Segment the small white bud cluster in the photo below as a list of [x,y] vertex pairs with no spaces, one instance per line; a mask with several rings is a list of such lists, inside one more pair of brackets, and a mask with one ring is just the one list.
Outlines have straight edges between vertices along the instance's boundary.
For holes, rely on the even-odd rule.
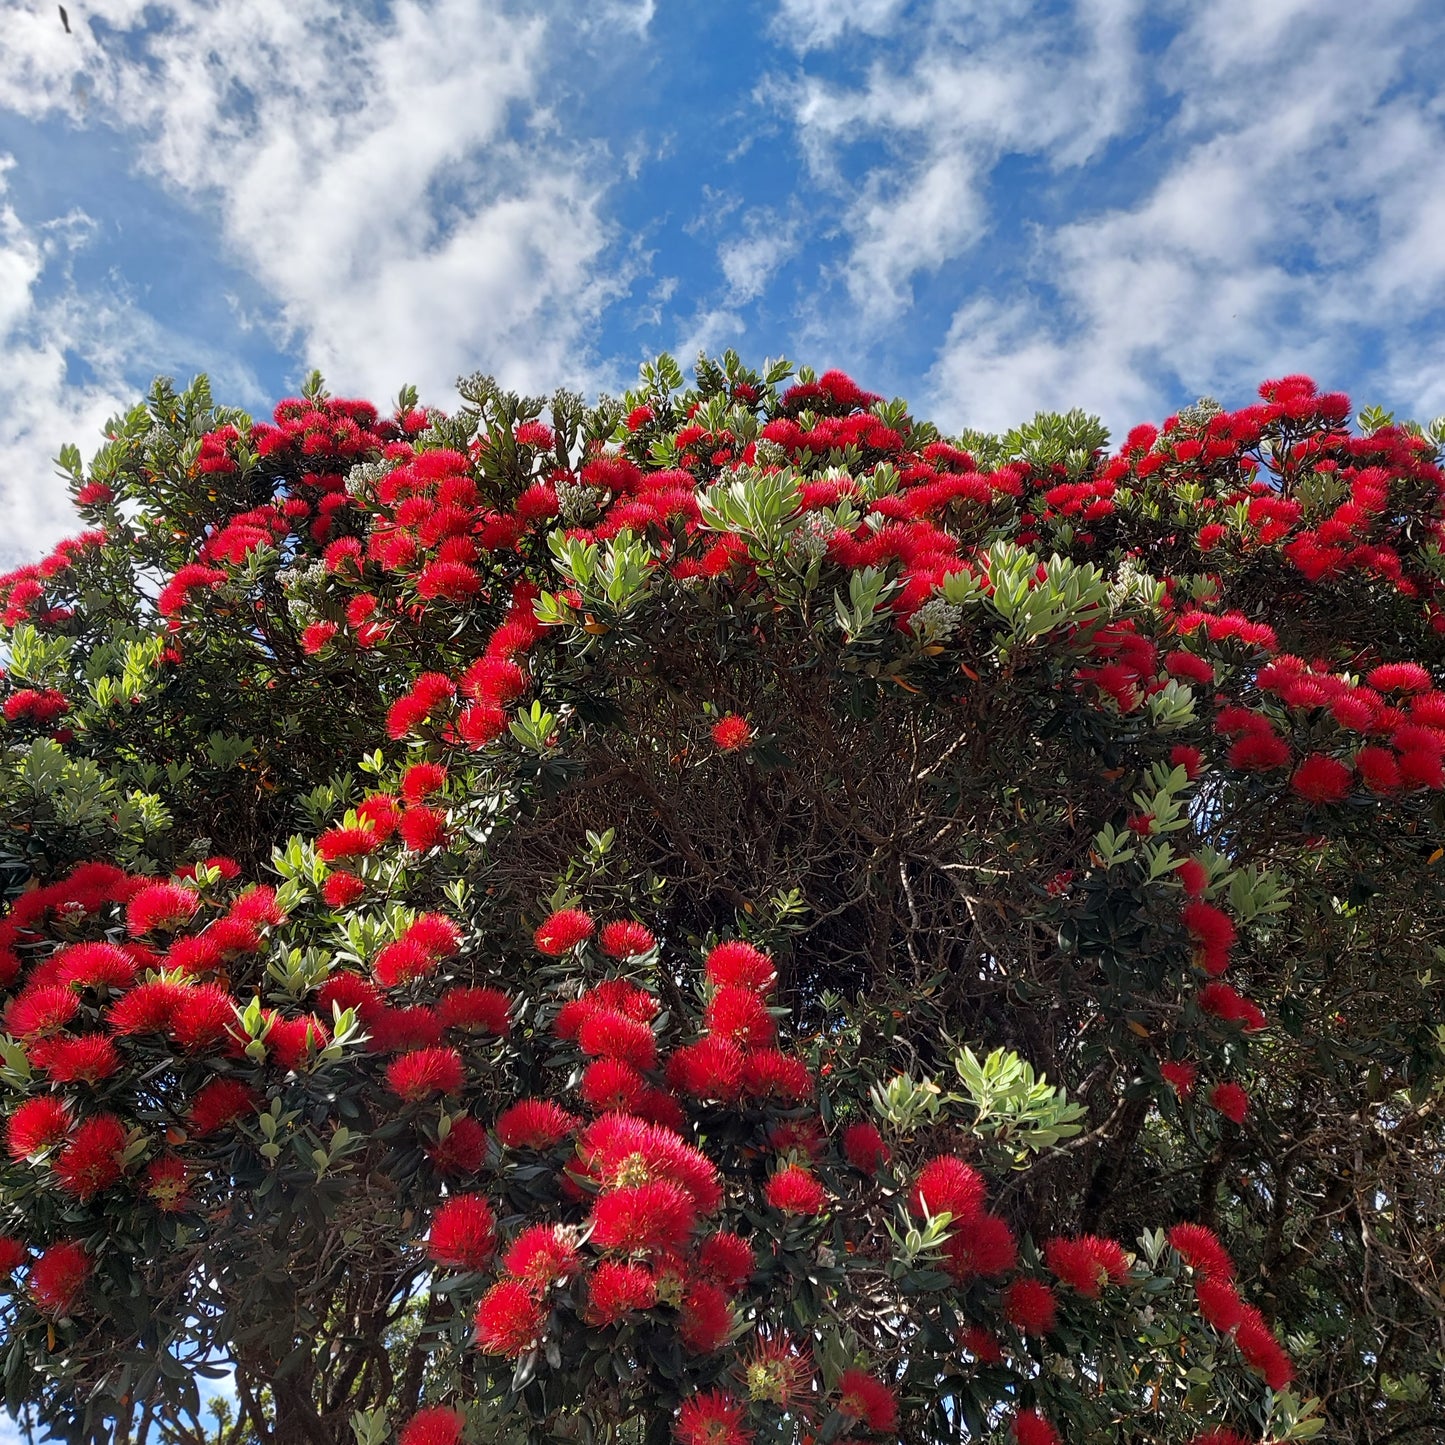
[[368,502],[374,501],[376,485],[400,463],[388,460],[382,461],[357,463],[348,472],[345,485],[348,495],[356,499]]
[[941,597],[933,597],[913,614],[911,625],[916,636],[925,641],[929,641],[949,637],[956,631],[962,620],[964,610],[961,606],[948,602]]
[[825,554],[829,540],[838,530],[836,523],[823,513],[806,513],[792,533],[793,550],[812,560],[820,558]]
[[322,584],[326,571],[324,564],[317,560],[298,560],[278,570],[277,581],[287,595],[286,602],[289,615],[300,625],[305,625],[316,618],[315,608],[307,595],[313,584]]
[[555,485],[560,517],[568,523],[579,524],[593,519],[600,510],[605,494],[603,490],[584,483],[559,480]]

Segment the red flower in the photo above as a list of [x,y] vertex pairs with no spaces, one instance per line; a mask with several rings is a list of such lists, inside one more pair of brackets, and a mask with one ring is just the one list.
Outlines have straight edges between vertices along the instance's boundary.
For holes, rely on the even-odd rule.
[[1432,687],[1432,679],[1429,671],[1418,663],[1406,663],[1381,664],[1366,675],[1366,684],[1379,691],[1392,691],[1413,692],[1424,691]]
[[1201,898],[1208,885],[1208,873],[1203,863],[1193,857],[1185,857],[1175,867],[1175,875],[1186,895],[1192,899]]
[[126,909],[127,928],[134,938],[156,931],[174,931],[190,920],[199,907],[199,898],[195,892],[177,884],[167,883],[152,883],[142,888],[131,897]]
[[1073,1238],[1052,1238],[1046,1242],[1044,1252],[1046,1264],[1062,1281],[1087,1298],[1098,1298],[1105,1283],[1124,1279],[1129,1265],[1118,1242],[1089,1235]]
[[1054,1326],[1056,1318],[1056,1300],[1052,1289],[1041,1281],[1022,1277],[1014,1282],[1003,1292],[1003,1305],[1006,1319],[1025,1333],[1039,1335],[1047,1334]]
[[58,980],[76,989],[126,989],[134,983],[137,967],[135,960],[120,947],[105,943],[82,943],[60,950],[50,961],[59,967]]
[[366,885],[362,879],[351,873],[342,871],[331,874],[326,880],[322,888],[323,900],[332,908],[344,908],[355,902],[365,893]]
[[418,1102],[434,1094],[452,1094],[460,1092],[464,1086],[466,1076],[461,1056],[455,1049],[435,1046],[417,1049],[399,1056],[386,1069],[387,1086],[406,1102]]
[[655,939],[652,933],[641,924],[632,920],[613,920],[602,927],[599,937],[599,945],[603,953],[610,957],[624,958],[642,955],[655,947]]
[[120,1120],[112,1114],[101,1114],[86,1120],[77,1127],[69,1142],[54,1163],[56,1181],[60,1188],[84,1202],[111,1186],[122,1176],[120,1155],[126,1144],[127,1132]]
[[316,844],[318,853],[325,862],[334,862],[339,859],[366,855],[374,851],[380,844],[382,840],[373,828],[353,825],[330,828],[318,836]]
[[400,789],[403,799],[409,804],[418,804],[433,793],[444,787],[447,780],[447,771],[444,766],[434,763],[418,763],[406,769],[401,777]]
[[445,991],[438,1001],[435,1012],[437,1020],[443,1028],[482,1032],[504,1037],[509,1033],[511,1001],[505,993],[495,988],[472,986],[455,986]]
[[1234,1278],[1235,1267],[1231,1258],[1213,1231],[1200,1224],[1182,1223],[1170,1228],[1167,1236],[1170,1244],[1196,1273],[1226,1280]]
[[1226,1278],[1205,1274],[1196,1280],[1195,1289],[1201,1315],[1211,1326],[1223,1334],[1228,1334],[1240,1324],[1244,1317],[1244,1304],[1232,1283]]
[[427,1244],[427,1253],[433,1261],[449,1268],[466,1271],[476,1271],[485,1267],[496,1249],[495,1216],[487,1199],[481,1195],[463,1194],[449,1197],[437,1211],[433,1218]]
[[790,1104],[802,1103],[813,1095],[813,1080],[805,1063],[800,1059],[788,1057],[775,1049],[755,1049],[744,1055],[742,1070],[742,1085],[745,1093],[759,1099],[776,1098]]
[[495,1125],[496,1137],[506,1148],[549,1149],[571,1134],[578,1125],[578,1119],[550,1100],[529,1099],[521,1101],[504,1111],[497,1119]]
[[1257,1032],[1267,1026],[1267,1020],[1262,1010],[1254,1003],[1226,984],[1216,981],[1203,986],[1197,994],[1197,1001],[1202,1011],[1225,1022],[1240,1024],[1246,1032]]
[[463,562],[441,559],[427,563],[422,569],[417,580],[417,591],[421,597],[430,600],[442,599],[461,602],[473,597],[481,588],[481,579],[475,569]]
[[114,1033],[123,1036],[168,1031],[174,1014],[184,996],[184,985],[164,980],[152,980],[135,986],[108,1010],[106,1019]]
[[863,1424],[871,1431],[878,1433],[890,1433],[898,1428],[898,1407],[896,1397],[890,1388],[859,1369],[847,1368],[840,1375],[837,1387],[840,1396],[838,1410],[849,1420]]
[[534,944],[538,951],[549,956],[559,956],[592,936],[594,929],[594,923],[590,916],[581,910],[568,908],[554,912],[539,926],[534,935]]
[[756,1258],[752,1246],[736,1234],[720,1232],[703,1241],[698,1251],[697,1266],[703,1277],[717,1284],[730,1295],[741,1289],[750,1279],[756,1268]]
[[599,1058],[587,1066],[579,1085],[579,1091],[584,1101],[596,1112],[618,1111],[626,1113],[634,1112],[646,1094],[648,1086],[644,1077],[630,1064],[612,1058]]
[[1249,1367],[1263,1378],[1272,1390],[1282,1390],[1293,1380],[1294,1370],[1289,1356],[1276,1339],[1258,1311],[1247,1305],[1243,1308],[1243,1318],[1235,1333],[1235,1342]]
[[1004,1357],[1003,1351],[996,1338],[980,1326],[968,1326],[959,1336],[959,1348],[973,1355],[980,1364],[988,1365],[1001,1363]]
[[497,709],[521,696],[527,689],[527,676],[521,667],[509,658],[493,654],[478,659],[468,667],[461,679],[461,691],[486,709]]
[[1189,781],[1196,779],[1203,766],[1203,756],[1198,748],[1181,744],[1172,748],[1169,757],[1171,767],[1184,767]]
[[11,1158],[20,1161],[34,1157],[67,1137],[73,1124],[66,1104],[59,1097],[43,1095],[23,1102],[9,1119],[7,1130],[7,1148]]
[[373,794],[364,799],[355,809],[359,823],[374,830],[379,841],[385,841],[393,835],[399,825],[402,813],[394,797],[388,794]]
[[656,1064],[656,1043],[650,1027],[613,1009],[602,1009],[589,1014],[578,1031],[577,1041],[584,1054],[590,1057],[604,1057],[624,1062],[641,1071],[651,1070]]
[[40,690],[21,689],[10,696],[3,705],[3,712],[7,720],[14,721],[28,719],[42,727],[70,710],[70,703],[63,693],[53,689]]
[[718,1286],[706,1281],[693,1283],[684,1296],[680,1313],[678,1333],[683,1345],[693,1354],[709,1354],[719,1349],[726,1340],[732,1326],[732,1317],[726,1296]]
[[425,1146],[425,1151],[437,1171],[445,1176],[473,1174],[480,1170],[486,1155],[488,1136],[483,1126],[470,1116],[463,1115],[452,1118],[450,1127],[444,1138]]
[[826,1206],[826,1192],[821,1182],[807,1170],[797,1165],[788,1165],[774,1173],[765,1187],[764,1196],[769,1206],[783,1213],[804,1216],[817,1216]]
[[321,1019],[313,1014],[294,1017],[282,1017],[269,1009],[265,1014],[270,1025],[265,1041],[268,1058],[287,1071],[298,1071],[306,1064],[311,1050],[324,1048],[329,1038],[329,1032]]
[[443,843],[446,837],[447,820],[445,814],[425,806],[411,807],[403,816],[399,828],[401,838],[408,851],[424,852]]
[[18,1268],[27,1262],[29,1255],[27,1247],[18,1239],[8,1236],[0,1236],[0,1275],[9,1276]]
[[670,1085],[689,1097],[700,1099],[715,1099],[727,1102],[735,1101],[741,1092],[744,1061],[742,1051],[728,1039],[714,1036],[702,1039],[675,1051],[668,1063],[667,1078]]
[[878,1129],[872,1123],[864,1122],[847,1126],[842,1133],[842,1147],[844,1155],[850,1165],[870,1176],[875,1175],[880,1167],[888,1162],[890,1153]]
[[1219,1112],[1236,1124],[1242,1125],[1247,1113],[1249,1101],[1247,1093],[1240,1085],[1232,1082],[1224,1082],[1216,1085],[1209,1094],[1209,1103]]
[[[745,1406],[735,1398],[717,1388],[692,1394],[681,1406],[672,1432],[678,1445],[752,1445],[754,1434],[745,1427]],[[629,429],[636,430],[631,420],[645,411],[650,420],[650,409],[638,408],[628,417]]]
[[1195,1064],[1185,1061],[1166,1061],[1160,1064],[1160,1074],[1172,1087],[1180,1099],[1187,1099],[1192,1094],[1197,1078],[1198,1070]]
[[1263,731],[1252,731],[1242,736],[1231,746],[1227,755],[1230,765],[1242,771],[1267,771],[1286,766],[1290,758],[1289,746],[1282,738],[1267,729]]
[[403,937],[424,949],[429,954],[438,959],[454,957],[461,949],[462,932],[456,923],[442,915],[434,913],[423,913],[404,931]]
[[255,1111],[259,1106],[259,1099],[254,1090],[237,1079],[217,1078],[203,1085],[193,1097],[188,1117],[193,1134],[198,1138],[208,1137],[243,1115]]
[[1402,779],[1401,771],[1395,756],[1389,749],[1376,746],[1366,746],[1359,749],[1354,758],[1355,766],[1365,784],[1372,792],[1383,793],[1395,792],[1401,785]]
[[752,1347],[742,1361],[741,1375],[746,1382],[750,1399],[768,1403],[780,1410],[804,1419],[812,1418],[817,1368],[811,1352],[806,1345],[800,1346],[786,1331],[761,1333],[755,1336]]
[[956,1156],[942,1155],[929,1160],[921,1169],[910,1193],[910,1208],[915,1215],[950,1213],[955,1220],[973,1217],[981,1213],[985,1202],[985,1186],[982,1177],[964,1161]]
[[191,1204],[186,1192],[190,1170],[183,1159],[171,1153],[154,1159],[145,1170],[143,1187],[145,1193],[160,1211],[167,1213],[179,1212]]
[[674,1130],[637,1118],[612,1113],[589,1125],[577,1145],[578,1158],[606,1190],[636,1185],[653,1180],[668,1180],[684,1188],[698,1212],[711,1214],[721,1202],[722,1193],[715,1165],[698,1149],[685,1142]]
[[728,1038],[745,1047],[761,1047],[771,1044],[776,1036],[776,1025],[759,995],[750,989],[734,985],[724,985],[718,989],[704,1011],[704,1026],[710,1033]]
[[80,1243],[75,1241],[60,1241],[45,1248],[30,1269],[27,1285],[38,1309],[45,1313],[57,1316],[69,1315],[75,1309],[90,1275],[92,1264],[91,1257]]
[[384,988],[393,988],[426,976],[436,968],[437,959],[413,939],[405,935],[381,947],[373,960],[373,969],[378,983]]
[[236,1018],[236,1007],[230,995],[219,984],[202,984],[184,988],[171,1013],[170,1028],[174,1038],[187,1053],[197,1053],[207,1049],[221,1041]]
[[1223,1429],[1216,1430],[1212,1429],[1195,1436],[1189,1445],[1255,1445],[1251,1440],[1232,1431]]
[[424,1409],[415,1414],[399,1432],[397,1445],[460,1445],[465,1418],[459,1411],[447,1407],[439,1406]]
[[502,1265],[507,1274],[520,1281],[540,1298],[554,1282],[567,1280],[581,1269],[581,1258],[575,1242],[568,1231],[559,1226],[535,1225],[522,1231],[504,1256]]
[[729,941],[717,945],[707,955],[705,970],[708,981],[716,987],[739,987],[767,994],[775,986],[777,977],[774,962],[769,955],[751,944],[741,941]]
[[323,620],[311,623],[303,629],[301,636],[301,646],[304,653],[311,656],[319,654],[335,636],[339,630],[338,624],[332,621]]
[[668,1179],[654,1179],[634,1186],[619,1188],[603,1195],[596,1201],[593,1213],[592,1243],[603,1249],[617,1249],[627,1253],[681,1247],[688,1239],[697,1221],[697,1206],[689,1192],[680,1184]]
[[1181,911],[1180,917],[1196,946],[1196,959],[1206,972],[1214,976],[1222,974],[1228,967],[1229,951],[1236,939],[1236,931],[1232,922],[1224,912],[1213,905],[1202,901],[1195,901],[1186,905]]
[[520,1281],[505,1279],[492,1286],[480,1302],[475,1320],[477,1341],[484,1351],[516,1359],[527,1351],[539,1338],[546,1320],[547,1306],[534,1298]]
[[35,1041],[29,1048],[29,1057],[33,1066],[47,1074],[52,1081],[58,1083],[84,1082],[93,1084],[116,1073],[122,1065],[122,1060],[111,1038],[106,1035],[94,1033]]
[[1011,1229],[1005,1220],[993,1214],[982,1213],[951,1222],[949,1228],[950,1236],[945,1244],[945,1267],[956,1282],[963,1284],[976,1277],[996,1277],[1013,1269],[1017,1262],[1017,1243]]
[[588,1303],[583,1316],[590,1325],[603,1327],[617,1323],[633,1311],[652,1308],[656,1302],[656,1283],[650,1272],[642,1266],[615,1260],[604,1260],[595,1267],[588,1280]]
[[1350,768],[1338,760],[1325,754],[1313,753],[1306,757],[1296,768],[1291,778],[1290,786],[1297,795],[1316,805],[1340,801],[1349,795],[1353,780]]
[[25,1040],[58,1032],[77,1014],[81,1002],[70,987],[59,983],[33,985],[11,1001],[5,1012],[5,1031]]
[[1018,1445],[1062,1445],[1062,1438],[1056,1428],[1036,1410],[1026,1410],[1019,1413],[1015,1418],[1011,1427],[1011,1433]]
[[746,719],[736,714],[726,714],[711,726],[711,736],[716,746],[723,751],[734,751],[745,747],[752,741],[753,731]]
[[1173,677],[1205,685],[1213,683],[1215,679],[1214,669],[1207,660],[1186,650],[1178,650],[1168,653],[1164,659],[1164,665],[1167,672]]

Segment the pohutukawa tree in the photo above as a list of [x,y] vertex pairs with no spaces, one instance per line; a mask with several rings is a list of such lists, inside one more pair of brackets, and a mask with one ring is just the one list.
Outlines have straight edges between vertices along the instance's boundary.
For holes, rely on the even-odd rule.
[[[1288,376],[1235,412],[1206,400],[1109,448],[1103,427],[1080,412],[952,439],[835,373],[746,368],[732,353],[685,378],[664,356],[624,399],[518,398],[475,376],[457,414],[332,399],[316,377],[265,424],[164,383],[110,431],[88,470],[72,447],[60,459],[88,531],[0,582],[6,640],[0,834],[5,1398],[65,1439],[443,1445],[556,1440],[722,1445],[849,1440],[1071,1442],[1438,1441],[1445,1403],[1441,1292],[1445,757],[1444,439]],[[234,1368],[234,1403],[206,1416],[206,1379]]]

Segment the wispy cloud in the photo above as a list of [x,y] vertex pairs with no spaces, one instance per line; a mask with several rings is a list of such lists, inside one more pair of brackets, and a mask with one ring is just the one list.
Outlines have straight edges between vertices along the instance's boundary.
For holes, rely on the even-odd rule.
[[[0,476],[0,511],[5,519],[0,558],[7,566],[35,554],[73,524],[68,494],[51,461],[67,438],[91,445],[99,438],[104,421],[123,407],[127,394],[122,375],[123,337],[138,350],[153,350],[154,339],[124,304],[95,307],[80,306],[67,280],[70,256],[92,234],[89,218],[75,211],[41,226],[25,226],[8,199],[6,177],[13,158],[0,154],[0,416],[3,420],[6,465]],[[69,375],[71,359],[91,372],[88,380],[78,381]],[[49,279],[53,295],[42,299],[41,286]]]
[[[795,72],[775,71],[759,94],[791,119],[812,182],[841,205],[844,241],[819,263],[820,293],[806,330],[817,343],[860,356],[895,354],[900,333],[935,351],[923,400],[952,422],[1002,426],[1042,406],[1092,405],[1116,425],[1175,405],[1181,393],[1247,387],[1278,366],[1405,381],[1405,405],[1440,394],[1438,358],[1421,326],[1445,305],[1445,91],[1422,59],[1445,41],[1445,15],[1424,0],[1384,0],[1365,8],[1338,0],[1215,0],[1200,6],[1145,7],[1134,0],[997,0],[831,7],[812,0],[785,0],[775,26],[799,55]],[[867,38],[887,33],[896,43],[869,47]]]
[[[78,125],[102,117],[133,140],[139,165],[212,216],[221,246],[274,300],[278,321],[298,354],[321,365],[340,385],[385,395],[404,379],[445,394],[457,373],[481,365],[520,387],[580,378],[588,369],[589,327],[626,275],[598,264],[616,238],[601,207],[613,164],[602,146],[563,134],[541,82],[557,38],[545,13],[458,0],[400,0],[380,15],[337,0],[252,0],[244,6],[177,1],[159,6],[95,0],[67,52],[43,14],[28,15],[0,76],[16,107],[33,115],[61,112]],[[607,6],[610,23],[641,33],[653,17],[647,0]],[[595,31],[602,17],[595,10],[570,6],[578,20]]]
[[[1327,379],[1369,368],[1368,354],[1378,347],[1403,404],[1427,403],[1433,382],[1416,323],[1445,304],[1445,266],[1435,229],[1445,217],[1445,126],[1405,83],[1421,7],[1400,3],[1369,8],[1311,3],[1308,26],[1281,24],[1277,7],[1219,6],[1202,10],[1175,41],[1163,65],[1177,80],[1180,103],[1172,163],[1138,201],[1037,234],[1028,272],[1048,285],[1034,296],[996,291],[957,310],[933,374],[935,399],[953,417],[995,425],[1019,417],[1021,406],[1094,406],[1116,424],[1158,411],[1181,392],[1248,388],[1270,371],[1311,369]],[[1403,350],[1426,363],[1411,379],[1388,359]]]
[[[991,173],[1006,155],[1038,155],[1056,167],[1083,166],[1126,127],[1141,97],[1110,80],[1132,66],[1134,0],[1084,0],[1068,14],[1027,15],[1023,5],[881,6],[860,18],[842,6],[827,20],[823,8],[797,3],[789,7],[815,45],[846,39],[849,29],[897,28],[903,36],[854,80],[827,72],[772,79],[761,93],[790,114],[813,180],[844,200],[843,223],[851,241],[841,269],[853,310],[865,328],[887,324],[912,305],[914,280],[970,252],[992,228],[992,209],[987,193]],[[885,158],[857,167],[853,153],[882,144]]]

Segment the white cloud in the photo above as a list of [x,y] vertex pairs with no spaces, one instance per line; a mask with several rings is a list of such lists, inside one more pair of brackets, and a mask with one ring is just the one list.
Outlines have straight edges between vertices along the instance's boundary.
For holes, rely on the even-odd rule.
[[883,35],[894,25],[907,0],[853,0],[846,5],[834,0],[782,0],[771,28],[774,35],[800,51],[833,44],[850,28],[872,36]]
[[[104,421],[123,407],[128,392],[116,367],[116,341],[134,319],[113,305],[86,313],[63,281],[71,245],[81,244],[88,233],[88,218],[73,213],[48,226],[26,227],[7,198],[6,173],[14,163],[9,156],[0,156],[0,441],[7,461],[0,479],[0,509],[6,521],[0,543],[0,564],[8,566],[31,559],[78,525],[64,484],[54,474],[53,460],[65,440],[91,445],[99,439]],[[95,380],[82,385],[68,380],[67,353],[80,357],[93,369]],[[40,295],[46,274],[62,276],[60,292],[48,300]]]
[[[1124,129],[1141,100],[1136,89],[1118,81],[1133,66],[1138,0],[1083,0],[1065,21],[1034,12],[1039,8],[1018,0],[1006,5],[936,4],[911,13],[903,42],[873,64],[858,84],[809,74],[790,81],[771,78],[759,94],[790,114],[814,181],[841,194],[850,248],[841,270],[862,329],[880,327],[903,313],[913,301],[912,282],[970,251],[991,227],[985,182],[1002,157],[1014,154],[1039,155],[1056,168],[1084,165]],[[833,40],[857,19],[846,7],[825,8],[797,1],[790,9],[807,34]],[[882,141],[888,156],[857,179],[847,180],[847,159],[858,143]],[[903,13],[895,6],[888,8],[889,24],[903,24]]]
[[[791,119],[813,182],[840,198],[844,245],[805,328],[812,342],[855,354],[888,347],[902,326],[930,327],[914,298],[921,279],[983,262],[988,280],[953,307],[922,399],[951,424],[1007,425],[1039,407],[1090,405],[1117,427],[1170,407],[1182,391],[1236,394],[1278,369],[1355,374],[1376,354],[1402,405],[1424,408],[1440,395],[1439,366],[1422,357],[1417,322],[1445,305],[1445,93],[1408,72],[1445,39],[1445,15],[1424,0],[1381,0],[1366,8],[1345,0],[1214,0],[1203,6],[1144,7],[1135,0],[1077,0],[1065,10],[1038,0],[952,0],[842,8],[814,0],[785,0],[777,24],[801,56],[798,76],[768,79],[758,93]],[[1004,233],[995,196],[1006,160],[1028,161],[1026,215]],[[1051,177],[1081,198],[1096,175],[1105,206],[1049,222]],[[1176,28],[1164,55],[1146,49],[1145,17]],[[896,30],[897,44],[864,52],[859,37]],[[830,48],[845,68],[817,64],[810,51]],[[831,280],[847,288],[848,308],[826,293]],[[1135,166],[1152,178],[1141,187],[1130,178]]]
[[743,223],[743,234],[731,236],[720,244],[718,250],[719,263],[729,288],[731,305],[742,305],[757,299],[768,287],[779,268],[795,255],[801,244],[801,228],[796,216],[785,219],[769,208],[760,208],[748,213]]
[[[948,419],[998,426],[1040,406],[1086,405],[1100,411],[1116,428],[1164,409],[1177,390],[1247,392],[1266,374],[1310,370],[1327,383],[1352,361],[1362,336],[1380,331],[1397,352],[1419,347],[1408,331],[1411,321],[1445,303],[1445,264],[1437,238],[1445,218],[1445,130],[1416,97],[1396,90],[1412,39],[1406,3],[1364,11],[1344,3],[1311,5],[1307,34],[1267,7],[1229,5],[1202,10],[1165,60],[1181,78],[1180,146],[1171,168],[1139,202],[1040,235],[1030,271],[1049,280],[1058,298],[1051,315],[1008,295],[977,299],[956,313],[932,377],[935,402]],[[1386,367],[1401,406],[1426,406],[1439,391],[1439,366],[1414,373],[1398,354]]]
[[[244,5],[181,0],[148,7],[130,0],[93,0],[67,50],[50,6],[36,2],[0,65],[0,90],[13,108],[34,116],[60,111],[77,123],[100,115],[137,140],[139,163],[174,192],[209,210],[228,255],[267,290],[297,353],[322,367],[336,386],[386,396],[404,379],[443,401],[457,373],[482,366],[521,388],[586,378],[588,332],[603,303],[624,284],[627,266],[604,275],[599,261],[615,239],[601,208],[613,166],[601,149],[564,140],[541,83],[558,36],[536,7],[517,15],[480,0],[398,0],[381,20],[342,0],[250,0]],[[604,21],[641,33],[653,18],[652,0],[615,0],[605,8],[567,7],[579,29],[592,33]],[[74,93],[81,75],[91,98],[83,108]]]

